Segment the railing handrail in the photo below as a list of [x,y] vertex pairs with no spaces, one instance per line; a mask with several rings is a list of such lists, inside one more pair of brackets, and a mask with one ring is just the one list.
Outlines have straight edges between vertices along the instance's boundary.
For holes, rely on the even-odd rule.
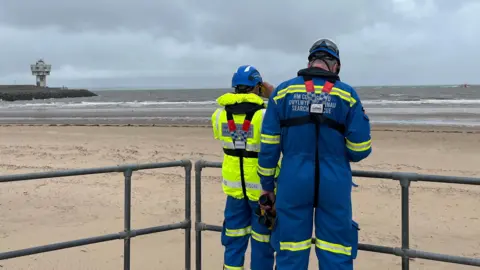
[[78,169],[59,170],[43,172],[30,173],[20,174],[0,175],[0,182],[7,182],[20,181],[41,179],[50,178],[66,177],[73,176],[84,175],[99,174],[119,172],[124,172],[128,170],[134,171],[152,169],[156,169],[170,167],[183,167],[188,165],[191,166],[191,160],[178,160],[180,161],[166,162],[156,163],[134,164],[127,164],[115,166],[101,167]]
[[[6,252],[0,252],[0,260],[24,256],[97,243],[119,239],[124,239],[124,270],[130,270],[130,239],[136,236],[179,229],[185,229],[185,270],[191,270],[191,175],[192,163],[188,159],[170,162],[137,164],[127,164],[116,166],[81,169],[61,170],[44,172],[6,175],[0,175],[0,183],[62,177],[108,173],[123,172],[125,181],[125,203],[124,226],[125,230],[121,232],[57,243]],[[185,220],[176,223],[141,229],[130,229],[131,213],[131,180],[132,172],[141,170],[165,168],[168,167],[185,167]],[[480,266],[480,258],[471,258],[426,252],[409,248],[409,190],[410,182],[416,181],[446,183],[455,184],[480,185],[480,177],[467,177],[436,175],[402,172],[387,172],[352,170],[353,176],[371,178],[398,180],[401,186],[402,216],[402,247],[391,247],[359,243],[360,250],[399,256],[402,258],[402,269],[409,270],[409,258],[417,258],[476,266]],[[196,201],[195,205],[196,257],[196,270],[201,270],[201,231],[221,231],[221,226],[203,223],[201,219],[201,173],[203,168],[221,168],[223,163],[200,160],[195,163],[196,180],[195,191]]]
[[[66,170],[19,174],[5,175],[0,175],[0,183],[63,177],[96,174],[123,172],[124,176],[124,231],[116,233],[112,233],[104,235],[54,243],[22,249],[3,252],[0,252],[0,260],[4,260],[19,257],[42,253],[114,240],[124,239],[124,270],[130,270],[130,239],[137,236],[179,229],[185,229],[185,270],[191,270],[191,174],[192,164],[190,160],[181,160],[180,161],[140,164],[128,164],[116,166]],[[184,167],[185,171],[185,219],[181,222],[139,229],[131,229],[131,179],[133,171],[152,169],[166,168],[167,167]]]
[[[391,247],[369,244],[359,243],[359,250],[394,255],[402,258],[402,270],[408,270],[410,263],[409,258],[418,258],[436,261],[475,266],[480,266],[480,258],[473,258],[434,253],[418,250],[410,249],[409,244],[409,192],[410,182],[417,181],[474,185],[480,185],[480,178],[422,174],[405,172],[387,172],[369,171],[353,170],[352,175],[356,177],[376,178],[383,179],[398,180],[401,186],[401,206],[402,225],[401,231],[402,235],[401,240],[401,247]],[[195,217],[196,245],[196,270],[202,270],[202,258],[201,231],[212,231],[221,232],[222,226],[207,224],[202,222],[201,213],[201,174],[203,168],[222,168],[222,162],[214,162],[202,160],[198,160],[195,164],[195,198],[196,202]]]
[[[373,178],[382,179],[397,180],[408,179],[409,181],[428,182],[446,183],[459,184],[476,185],[480,185],[480,177],[472,177],[452,176],[440,175],[424,174],[409,172],[400,172],[392,171],[388,172],[384,171],[354,170],[352,170],[352,176],[357,177]],[[221,168],[223,163],[219,162],[214,162],[202,160],[198,160],[195,164],[195,167],[201,166],[203,168]]]

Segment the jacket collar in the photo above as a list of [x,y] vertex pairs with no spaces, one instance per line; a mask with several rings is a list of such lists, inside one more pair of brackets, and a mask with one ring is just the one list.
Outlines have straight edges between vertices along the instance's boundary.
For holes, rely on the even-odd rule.
[[244,94],[238,93],[227,93],[217,98],[217,104],[221,106],[225,106],[232,105],[240,103],[253,103],[259,105],[264,105],[264,101],[262,98],[255,94],[251,93]]

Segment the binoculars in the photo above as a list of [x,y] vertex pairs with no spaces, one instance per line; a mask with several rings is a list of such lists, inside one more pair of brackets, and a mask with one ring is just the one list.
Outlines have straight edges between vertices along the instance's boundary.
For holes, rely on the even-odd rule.
[[[259,197],[259,205],[255,211],[255,213],[258,217],[258,221],[261,225],[265,226],[271,230],[273,227],[275,223],[276,217],[276,213],[274,207],[274,202],[265,194]],[[260,206],[269,206],[271,210],[262,210]]]

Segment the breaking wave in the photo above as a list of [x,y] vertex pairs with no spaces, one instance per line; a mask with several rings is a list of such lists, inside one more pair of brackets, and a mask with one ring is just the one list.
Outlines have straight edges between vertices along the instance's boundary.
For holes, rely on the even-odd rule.
[[[175,107],[190,106],[215,106],[216,102],[212,100],[210,101],[139,101],[117,102],[112,101],[106,102],[89,102],[85,101],[79,102],[60,102],[56,101],[48,102],[45,101],[20,103],[14,102],[0,102],[0,108],[71,108],[100,107],[116,107],[120,108],[125,107],[125,108],[146,107],[162,107],[171,106]],[[471,105],[480,104],[480,99],[421,99],[417,100],[362,100],[362,103],[366,105],[419,105],[426,104],[449,105]]]

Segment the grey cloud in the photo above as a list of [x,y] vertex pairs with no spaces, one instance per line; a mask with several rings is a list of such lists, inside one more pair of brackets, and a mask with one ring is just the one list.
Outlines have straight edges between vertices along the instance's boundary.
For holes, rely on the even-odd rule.
[[115,0],[107,0],[97,1],[93,0],[77,1],[69,1],[47,0],[43,1],[25,0],[20,2],[15,0],[3,0],[0,6],[3,13],[0,17],[0,22],[28,29],[41,29],[45,27],[55,27],[65,33],[90,31],[103,32],[112,32],[120,30],[145,31],[155,35],[166,36],[172,36],[179,39],[188,36],[183,33],[195,31],[196,21],[195,11],[188,8],[188,1],[179,0],[171,1],[153,1],[139,0],[135,1]]
[[274,48],[291,53],[297,50],[299,44],[305,46],[317,37],[324,36],[332,37],[357,31],[361,27],[365,27],[385,20],[401,22],[401,17],[391,13],[392,5],[390,1],[380,0],[333,1],[327,4],[323,1],[303,0],[300,5],[293,1],[284,1],[280,4],[276,1],[223,1],[211,0],[197,1],[193,0],[157,1],[138,0],[134,1],[111,0],[97,1],[87,0],[79,2],[51,0],[40,1],[32,0],[4,0],[2,9],[4,13],[0,21],[8,24],[31,28],[39,28],[47,26],[55,26],[66,32],[79,31],[112,31],[120,29],[127,29],[135,31],[147,31],[155,35],[171,36],[186,42],[198,37],[214,44],[231,45],[244,44],[259,48]]
[[[305,65],[306,53],[313,40],[322,37],[331,37],[339,43],[343,63],[342,78],[357,84],[398,84],[407,79],[413,83],[442,83],[449,80],[478,80],[470,70],[476,69],[480,41],[476,32],[480,25],[476,15],[480,10],[480,2],[473,0],[379,0],[333,1],[303,0],[301,5],[292,1],[252,1],[183,0],[167,1],[85,0],[80,2],[51,0],[1,0],[0,5],[0,47],[0,80],[32,78],[28,73],[29,64],[42,56],[55,67],[51,80],[57,82],[87,80],[109,84],[117,76],[123,82],[145,79],[153,83],[155,76],[159,84],[173,85],[183,78],[194,87],[198,84],[209,85],[216,80],[220,86],[227,84],[235,67],[242,64],[252,64],[260,68],[263,74],[275,81],[286,79]],[[463,66],[452,71],[450,79],[443,71],[453,64]]]
[[[302,1],[300,5],[293,1],[285,1],[280,5],[276,5],[271,2],[249,1],[222,1],[222,5],[214,7],[222,11],[205,23],[205,35],[211,42],[227,45],[232,45],[241,43],[250,45],[257,48],[275,48],[289,53],[296,52],[301,47],[306,51],[313,41],[320,37],[332,37],[353,32],[359,29],[359,26],[368,26],[387,17],[373,16],[375,14],[381,14],[388,6],[386,1],[378,0],[370,0],[344,1],[338,2],[332,1],[327,5],[322,1]],[[210,8],[214,8],[213,3]]]
[[[184,22],[185,25],[189,25],[188,16],[191,12],[185,5],[186,1],[179,0],[175,1],[125,1],[107,0],[97,1],[93,0],[77,1],[67,1],[47,0],[43,1],[25,0],[20,2],[15,0],[4,0],[1,5],[3,13],[0,21],[10,24],[29,27],[58,26],[65,29],[79,30],[85,30],[92,29],[96,30],[103,29],[114,29],[118,27],[123,27],[136,30],[143,28],[153,28],[161,26],[171,20],[177,20],[173,22]],[[170,28],[178,26],[182,28],[182,25],[172,24]]]

